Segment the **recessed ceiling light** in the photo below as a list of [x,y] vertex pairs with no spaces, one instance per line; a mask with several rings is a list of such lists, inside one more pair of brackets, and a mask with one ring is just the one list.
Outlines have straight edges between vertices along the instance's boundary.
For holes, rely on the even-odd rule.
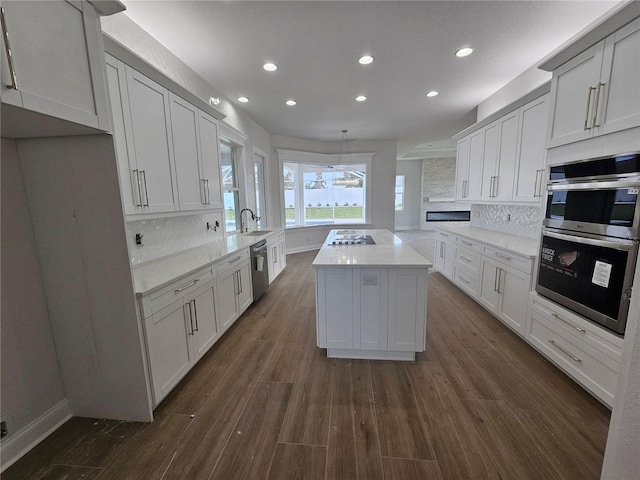
[[356,101],[361,102],[365,101],[367,98],[366,96],[362,95],[356,97]]
[[456,56],[459,57],[464,57],[469,55],[473,52],[473,48],[469,47],[463,47],[456,52]]
[[437,96],[439,92],[435,91],[431,91],[426,94],[427,97],[433,97]]
[[249,102],[249,98],[244,96],[239,96],[237,100],[242,103],[246,103]]
[[368,55],[361,56],[358,61],[360,62],[359,63],[363,65],[367,65],[372,63],[374,59],[372,56]]
[[263,65],[263,69],[270,72],[276,71],[278,67],[277,66],[276,64],[272,63],[266,63]]
[[290,106],[294,106],[298,103],[294,100],[290,99],[290,100],[285,101],[286,105]]

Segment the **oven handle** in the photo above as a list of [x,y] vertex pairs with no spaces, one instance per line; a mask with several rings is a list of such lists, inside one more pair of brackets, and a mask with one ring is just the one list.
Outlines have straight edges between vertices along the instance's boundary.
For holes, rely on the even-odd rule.
[[636,179],[628,179],[626,180],[614,180],[598,181],[586,182],[564,183],[566,182],[558,183],[550,183],[546,186],[547,191],[578,191],[587,190],[591,191],[596,190],[607,190],[625,188],[640,188],[640,180]]
[[549,237],[576,243],[604,247],[624,251],[630,251],[638,247],[638,240],[604,240],[603,237],[589,236],[575,232],[571,234],[561,233],[547,228],[543,228],[542,231],[543,236],[547,236]]

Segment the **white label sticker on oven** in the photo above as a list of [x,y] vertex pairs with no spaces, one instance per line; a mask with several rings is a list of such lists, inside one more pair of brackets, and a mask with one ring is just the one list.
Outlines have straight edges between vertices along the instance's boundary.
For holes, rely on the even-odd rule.
[[592,279],[592,283],[602,287],[608,288],[612,269],[612,264],[607,263],[600,261],[596,261],[595,264]]
[[627,192],[627,194],[631,195],[635,195],[639,194],[640,190],[639,188],[629,188]]

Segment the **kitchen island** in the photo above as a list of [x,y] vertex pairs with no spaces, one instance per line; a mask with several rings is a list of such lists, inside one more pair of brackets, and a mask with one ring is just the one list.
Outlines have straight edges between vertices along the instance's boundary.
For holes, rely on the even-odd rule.
[[425,351],[425,341],[428,269],[433,265],[407,244],[387,230],[376,229],[356,230],[339,229],[331,231],[313,262],[316,273],[316,323],[317,347],[326,348],[328,357],[343,358],[402,360],[415,360],[415,352]]

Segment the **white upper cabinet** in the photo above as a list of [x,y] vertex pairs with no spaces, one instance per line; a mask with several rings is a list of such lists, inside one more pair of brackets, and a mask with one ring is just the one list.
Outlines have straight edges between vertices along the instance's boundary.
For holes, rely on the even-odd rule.
[[548,103],[549,95],[547,94],[521,107],[520,112],[520,132],[518,150],[518,159],[516,167],[513,195],[513,200],[521,202],[537,202],[541,200],[545,183],[544,167],[545,159],[546,124],[548,113]]
[[[21,116],[23,125],[13,125],[10,118],[5,119],[3,134],[18,137],[25,136],[48,135],[47,125],[51,125],[50,118],[60,119],[82,126],[109,132],[110,128],[103,59],[102,34],[98,15],[92,6],[84,1],[49,1],[41,2],[19,1],[4,1],[2,5],[4,15],[3,28],[8,36],[12,62],[9,63],[4,34],[2,40],[2,59],[0,67],[2,86],[0,90],[2,103],[18,107],[33,114],[40,114],[44,116],[31,118],[26,123]],[[2,116],[15,114],[10,108]],[[84,132],[68,131],[68,133],[88,133]],[[44,131],[37,131],[40,126]]]
[[170,126],[169,94],[168,90],[127,66],[126,73],[130,112],[133,150],[129,150],[129,164],[136,167],[130,171],[138,188],[137,197],[138,205],[144,213],[172,212],[178,209],[172,141]]
[[199,113],[197,108],[174,94],[170,93],[171,126],[176,170],[176,176],[180,210],[196,210],[204,208],[207,203],[207,197],[206,186],[201,175],[199,135],[198,129]]
[[596,120],[596,133],[605,134],[640,126],[640,18],[605,39],[602,71],[600,80],[602,84],[602,109]]
[[223,208],[220,174],[221,176],[219,149],[218,124],[216,119],[206,113],[199,111],[198,123],[199,127],[200,151],[202,181],[203,195],[206,200],[206,204],[208,208],[217,209]]
[[484,143],[482,163],[483,167],[480,200],[511,200],[517,149],[519,112],[516,110],[484,128]]
[[594,45],[553,71],[551,90],[551,109],[547,144],[549,148],[583,140],[592,137],[640,126],[640,43],[640,18],[600,42]]
[[530,97],[534,99],[524,104],[525,98],[520,101],[520,106],[485,125],[480,124],[476,130],[458,140],[458,148],[456,180],[456,200],[478,203],[514,202],[523,203],[540,203],[544,181],[545,142],[548,100],[548,93],[535,98],[537,92],[531,92]]

